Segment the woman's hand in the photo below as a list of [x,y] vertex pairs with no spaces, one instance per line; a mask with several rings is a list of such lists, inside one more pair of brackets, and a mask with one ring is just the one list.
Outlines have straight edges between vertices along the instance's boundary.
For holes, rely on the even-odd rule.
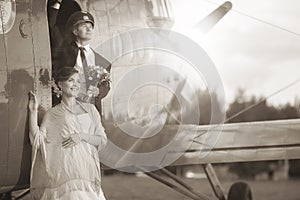
[[28,107],[30,111],[30,112],[34,112],[38,111],[38,105],[39,107],[37,99],[36,94],[31,91],[29,93],[29,100]]
[[68,148],[73,146],[81,142],[81,138],[80,138],[79,134],[75,133],[75,134],[70,135],[70,137],[63,141],[62,144],[63,148]]

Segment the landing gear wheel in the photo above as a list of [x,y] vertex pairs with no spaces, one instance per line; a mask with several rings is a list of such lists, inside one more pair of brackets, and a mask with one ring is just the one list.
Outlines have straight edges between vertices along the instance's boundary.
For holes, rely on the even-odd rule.
[[228,200],[253,200],[252,195],[250,187],[247,183],[241,182],[236,182],[238,183],[234,183],[230,188],[228,195]]

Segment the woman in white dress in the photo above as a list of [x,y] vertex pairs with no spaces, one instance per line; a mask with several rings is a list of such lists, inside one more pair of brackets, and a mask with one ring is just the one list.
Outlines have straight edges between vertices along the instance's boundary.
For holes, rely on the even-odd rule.
[[105,146],[107,139],[104,129],[101,123],[100,115],[93,104],[79,102],[76,99],[80,86],[78,71],[70,67],[66,67],[61,69],[56,78],[56,81],[62,92],[62,98],[61,103],[47,111],[39,128],[37,121],[38,105],[36,95],[31,92],[30,95],[29,106],[30,114],[29,121],[30,137],[32,148],[31,189],[32,199],[51,200],[57,199],[62,200],[99,200],[105,199],[101,187],[101,176],[98,152]]

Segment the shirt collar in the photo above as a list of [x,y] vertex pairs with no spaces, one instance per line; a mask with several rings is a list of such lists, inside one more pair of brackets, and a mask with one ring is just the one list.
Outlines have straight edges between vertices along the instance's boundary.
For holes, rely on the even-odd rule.
[[78,47],[78,48],[82,47],[86,48],[84,49],[86,50],[90,49],[90,45],[88,44],[84,46],[79,44],[79,43],[76,42],[76,43]]

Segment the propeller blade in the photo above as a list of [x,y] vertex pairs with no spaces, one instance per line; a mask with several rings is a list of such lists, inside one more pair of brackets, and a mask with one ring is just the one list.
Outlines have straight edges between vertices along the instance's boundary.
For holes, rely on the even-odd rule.
[[215,10],[212,12],[198,23],[194,26],[204,34],[206,33],[214,27],[227,13],[232,8],[232,4],[229,0],[221,5]]

